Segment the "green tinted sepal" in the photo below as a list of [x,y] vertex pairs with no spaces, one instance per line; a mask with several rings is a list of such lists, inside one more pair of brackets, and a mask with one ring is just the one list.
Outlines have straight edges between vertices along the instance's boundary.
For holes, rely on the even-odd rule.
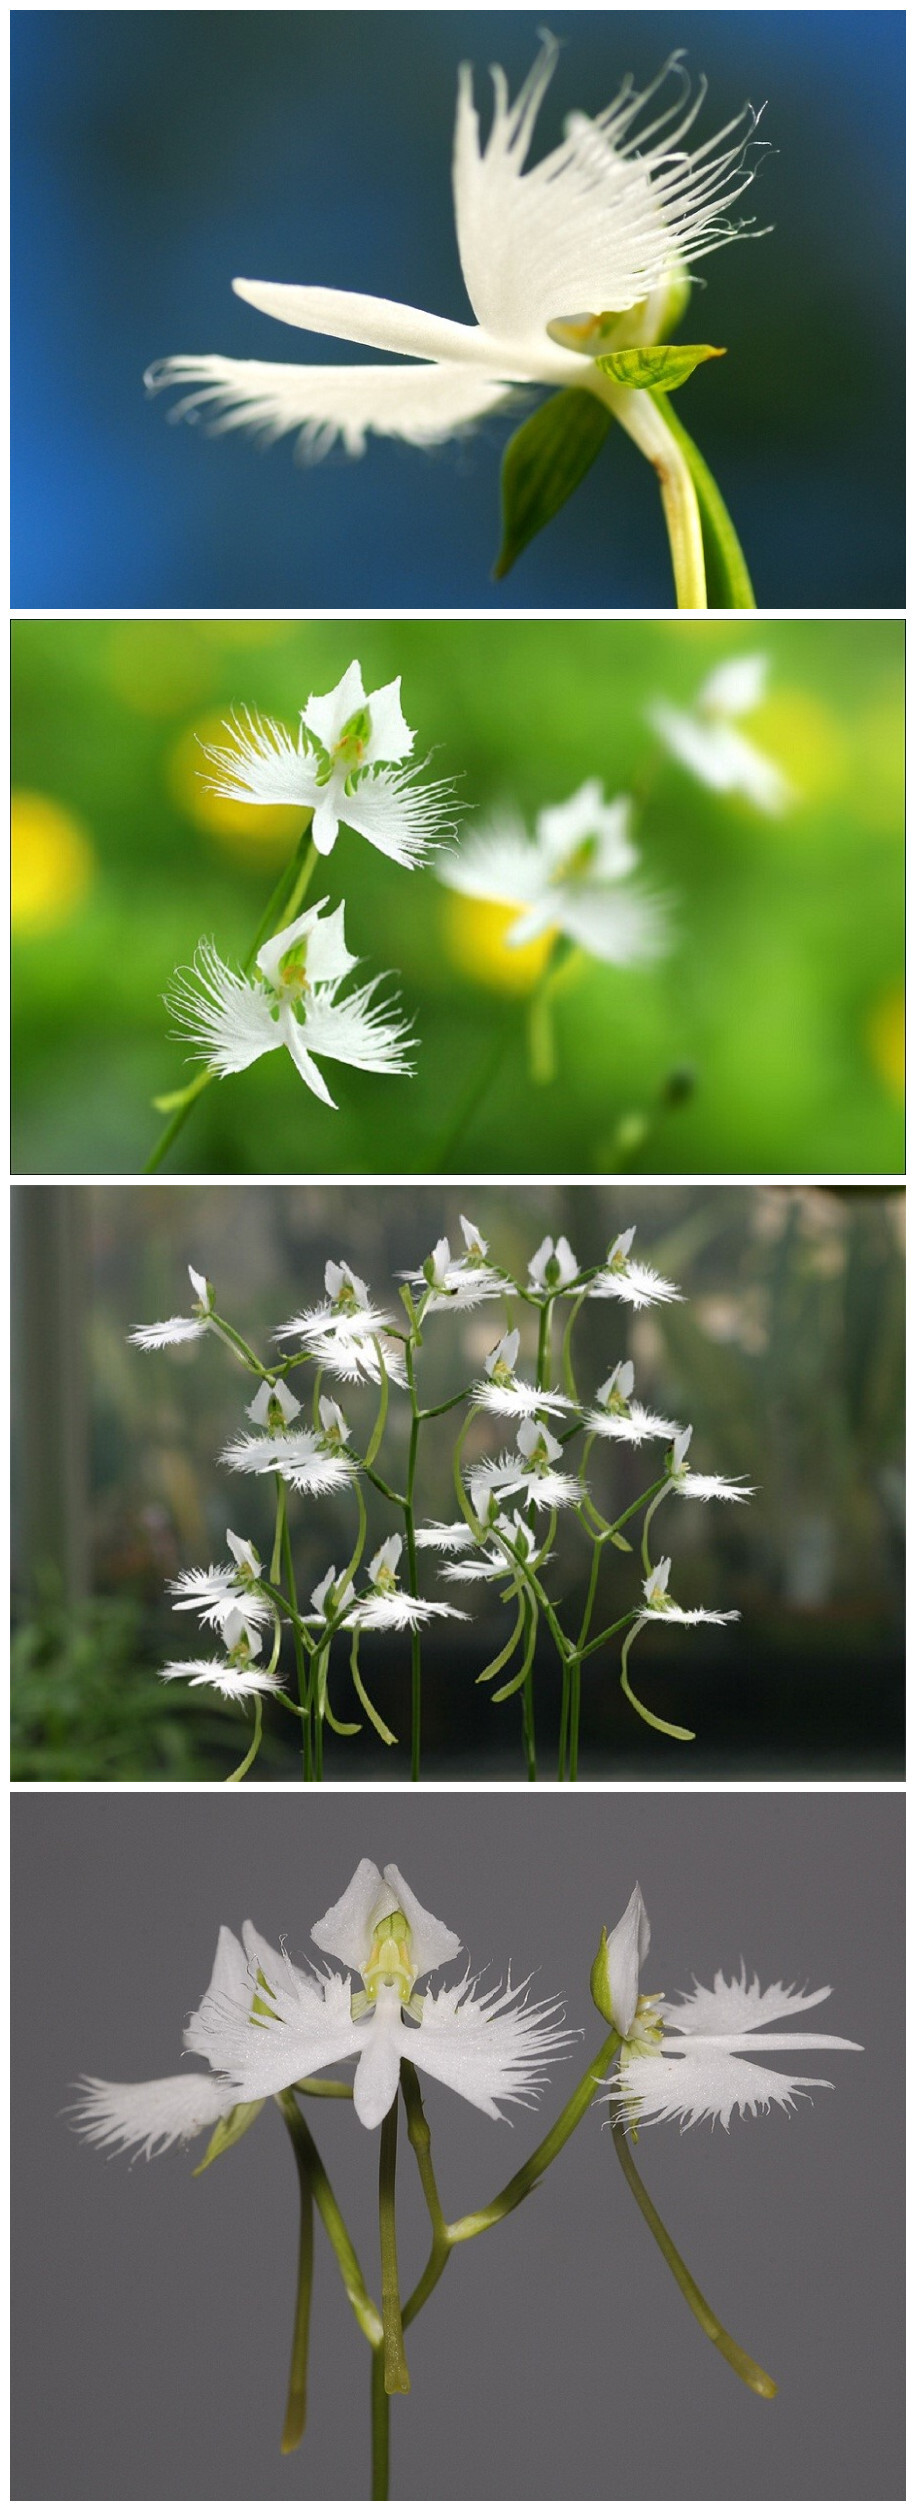
[[503,542],[492,573],[497,580],[504,578],[529,542],[552,520],[587,473],[600,450],[611,424],[611,413],[590,390],[570,387],[551,396],[516,431],[504,451],[501,476]]
[[195,2168],[193,2176],[198,2176],[223,2153],[239,2141],[253,2124],[264,2105],[262,2100],[251,2102],[240,2102],[222,2119],[217,2121],[203,2159]]
[[726,350],[707,345],[670,344],[647,347],[627,347],[596,357],[595,362],[600,370],[622,385],[634,389],[660,388],[671,391],[683,384],[701,363],[725,356]]

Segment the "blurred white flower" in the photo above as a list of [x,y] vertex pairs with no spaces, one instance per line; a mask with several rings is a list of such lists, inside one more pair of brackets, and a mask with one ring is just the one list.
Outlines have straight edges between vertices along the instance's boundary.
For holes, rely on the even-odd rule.
[[222,1078],[245,1070],[267,1053],[285,1047],[310,1090],[329,1108],[336,1104],[314,1059],[319,1056],[378,1073],[410,1074],[413,1068],[407,1060],[408,1024],[394,1014],[395,1004],[374,1004],[373,997],[382,979],[376,978],[339,999],[342,979],[358,963],[346,949],[343,929],[344,907],[340,905],[321,923],[326,898],[304,912],[260,948],[251,978],[235,972],[223,961],[212,942],[201,941],[191,970],[178,971],[165,1004],[199,1057]]
[[609,1250],[605,1265],[590,1284],[588,1295],[593,1298],[615,1298],[637,1309],[656,1304],[681,1300],[684,1296],[679,1289],[653,1269],[631,1258],[630,1252],[635,1234],[635,1226],[617,1235]]
[[175,1316],[151,1325],[134,1328],[127,1337],[129,1341],[143,1349],[151,1350],[199,1338],[208,1330],[213,1303],[211,1287],[206,1278],[189,1265],[187,1269],[196,1296],[190,1316]]
[[[303,454],[322,455],[340,435],[349,452],[362,452],[368,430],[420,444],[440,443],[505,400],[507,385],[532,382],[600,389],[605,381],[590,361],[554,343],[551,324],[587,311],[633,316],[618,326],[619,343],[656,338],[669,292],[701,258],[742,232],[726,215],[754,177],[745,160],[756,120],[749,108],[691,153],[684,144],[706,93],[703,84],[693,100],[678,54],[643,93],[627,79],[614,102],[593,118],[572,113],[559,146],[525,172],[538,110],[560,47],[549,34],[513,104],[502,69],[493,70],[494,108],[490,135],[482,148],[469,66],[461,67],[452,172],[458,251],[476,324],[460,324],[391,301],[320,287],[237,280],[232,284],[244,301],[292,326],[426,363],[387,366],[297,367],[198,355],[171,357],[149,369],[149,386],[193,386],[175,416],[208,412],[218,429],[251,428],[271,441],[294,429]],[[674,102],[641,126],[641,118],[669,77],[678,83]]]
[[594,957],[619,966],[644,965],[662,955],[669,945],[664,904],[626,881],[641,859],[630,834],[631,804],[624,798],[606,804],[600,780],[590,779],[565,804],[544,810],[536,818],[534,841],[529,840],[520,815],[507,813],[472,834],[457,852],[443,856],[435,868],[443,884],[463,894],[520,909],[504,936],[509,947],[522,947],[549,930],[561,931]]
[[779,768],[736,727],[736,719],[754,710],[763,699],[769,667],[768,658],[760,654],[737,657],[716,668],[700,687],[692,711],[678,709],[659,699],[648,710],[649,721],[672,755],[703,784],[719,793],[738,793],[772,816],[787,810],[794,797],[792,786]]
[[310,834],[318,853],[330,854],[342,821],[402,867],[411,868],[424,861],[435,844],[455,831],[447,807],[454,788],[449,781],[418,785],[419,769],[405,770],[400,764],[411,755],[415,737],[404,718],[400,702],[400,678],[367,696],[358,661],[352,662],[335,689],[324,696],[311,696],[302,712],[296,741],[282,724],[246,711],[226,726],[231,746],[202,745],[217,774],[208,780],[215,793],[240,803],[294,806],[314,812]]
[[658,1996],[638,1996],[639,1973],[649,1951],[650,1924],[637,1886],[622,1920],[609,1938],[604,1937],[595,1972],[602,1966],[610,1997],[612,2019],[623,2042],[610,2092],[620,2123],[635,2127],[677,2118],[686,2126],[718,2118],[726,2130],[735,2111],[742,2117],[767,2110],[773,2102],[789,2110],[799,2092],[831,2087],[825,2079],[789,2074],[755,2063],[759,2053],[828,2049],[858,2050],[861,2045],[838,2037],[804,2032],[774,2033],[760,2027],[796,2015],[822,2002],[832,1990],[802,1991],[779,1983],[764,1989],[741,1968],[739,1977],[729,1981],[718,1971],[712,1990],[697,1985],[674,2007]]

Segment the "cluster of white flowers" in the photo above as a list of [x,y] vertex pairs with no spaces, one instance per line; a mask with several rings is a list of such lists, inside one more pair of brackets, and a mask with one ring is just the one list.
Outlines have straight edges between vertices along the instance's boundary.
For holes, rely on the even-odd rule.
[[[282,1359],[262,1362],[219,1313],[211,1284],[192,1268],[193,1314],[134,1329],[132,1339],[145,1350],[212,1332],[258,1380],[245,1427],[225,1442],[219,1462],[231,1473],[272,1482],[278,1516],[269,1572],[250,1536],[226,1531],[230,1563],[185,1571],[171,1584],[176,1611],[195,1610],[220,1642],[219,1656],[169,1660],[163,1672],[241,1699],[285,1690],[278,1664],[284,1630],[290,1629],[316,1672],[311,1713],[327,1713],[327,1667],[336,1633],[347,1632],[358,1697],[386,1742],[395,1740],[366,1699],[358,1668],[359,1640],[372,1632],[420,1631],[433,1621],[467,1619],[457,1606],[419,1591],[418,1565],[434,1554],[446,1582],[495,1581],[517,1614],[514,1638],[496,1662],[507,1665],[517,1643],[529,1675],[539,1623],[550,1633],[566,1681],[574,1660],[594,1659],[615,1631],[625,1630],[621,1676],[626,1696],[650,1724],[661,1724],[634,1699],[626,1673],[630,1644],[645,1626],[727,1622],[734,1612],[678,1602],[670,1591],[671,1557],[653,1557],[648,1537],[665,1498],[741,1503],[751,1495],[743,1478],[695,1470],[689,1458],[693,1429],[636,1398],[634,1362],[618,1356],[590,1400],[580,1399],[572,1366],[572,1331],[585,1302],[660,1309],[683,1296],[676,1285],[634,1253],[632,1228],[619,1233],[600,1260],[583,1266],[565,1235],[543,1238],[518,1281],[496,1259],[475,1220],[460,1216],[461,1249],[442,1236],[425,1259],[401,1273],[400,1301],[379,1301],[348,1262],[328,1261],[323,1297],[278,1328],[277,1342],[293,1347]],[[302,1612],[281,1551],[290,1494],[310,1499],[352,1491],[359,1521],[350,1560],[326,1567]],[[452,1310],[458,1316],[499,1301],[504,1313],[481,1373],[427,1413],[419,1398],[416,1368],[430,1321]],[[544,1583],[559,1511],[575,1514],[592,1553],[591,1603],[576,1641],[567,1635]],[[425,1420],[456,1414],[454,1481],[462,1512],[454,1521],[425,1520],[414,1470]],[[606,1633],[591,1636],[591,1616],[607,1546],[631,1550],[619,1528],[643,1511],[641,1587]],[[588,1483],[591,1456],[654,1444],[658,1455],[646,1490],[617,1517],[604,1513]],[[377,1462],[393,1387],[406,1394],[412,1416],[413,1467],[405,1490]],[[326,1383],[376,1388],[375,1425],[357,1431]],[[364,1493],[368,1483],[400,1518],[400,1526],[370,1547]],[[466,1442],[502,1428],[514,1432],[514,1444],[465,1456]],[[537,1327],[537,1365],[521,1367],[522,1320]],[[315,1371],[308,1427],[294,1384],[306,1367]],[[566,1318],[560,1384],[553,1382],[557,1313]],[[261,1662],[266,1631],[273,1629],[270,1663]],[[512,1675],[495,1700],[520,1686]]]
[[[341,1897],[311,1929],[312,1942],[345,1969],[303,1971],[246,1921],[239,1938],[222,1927],[209,1987],[184,2032],[184,2049],[210,2069],[128,2086],[83,2078],[77,2112],[80,2129],[95,2144],[153,2155],[189,2141],[241,2103],[258,2105],[330,2067],[355,2058],[355,2115],[368,2130],[379,2126],[397,2095],[401,2060],[406,2059],[496,2120],[504,2103],[536,2100],[547,2067],[564,2056],[579,2034],[563,2029],[559,2000],[530,2004],[523,1989],[480,1988],[475,1978],[418,1993],[417,1982],[453,1962],[462,1950],[460,1937],[422,1906],[396,1865],[363,1858]],[[772,2100],[789,2107],[798,2091],[823,2087],[823,2081],[757,2067],[746,2053],[812,2048],[855,2049],[859,2044],[825,2035],[772,2035],[759,2027],[821,2003],[832,1991],[760,1986],[744,1972],[729,1982],[719,1970],[712,1990],[697,1985],[675,2006],[639,1992],[639,1973],[650,1946],[649,1922],[638,1884],[619,1923],[602,1940],[592,1972],[592,1997],[620,2041],[612,2103],[629,2126],[681,2116],[685,2124],[767,2109]]]

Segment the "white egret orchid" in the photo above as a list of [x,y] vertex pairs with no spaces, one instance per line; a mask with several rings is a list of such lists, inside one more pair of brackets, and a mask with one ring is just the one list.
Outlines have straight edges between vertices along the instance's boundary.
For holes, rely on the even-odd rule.
[[312,1496],[335,1489],[354,1479],[358,1470],[357,1460],[344,1451],[336,1422],[331,1422],[332,1436],[328,1437],[323,1422],[321,1430],[276,1428],[264,1434],[245,1434],[225,1445],[219,1460],[233,1471],[254,1474],[278,1474],[298,1493]]
[[716,2118],[727,2129],[735,2110],[742,2117],[777,2106],[792,2109],[798,2094],[832,2086],[826,2079],[785,2072],[757,2063],[760,2052],[790,2054],[813,2049],[858,2051],[860,2044],[828,2034],[773,2032],[764,2027],[797,2015],[825,2001],[831,1989],[801,1990],[778,1983],[763,1990],[757,1978],[748,1979],[743,1962],[738,1976],[728,1981],[720,1970],[711,1989],[696,1985],[673,2006],[660,1996],[639,1994],[639,1975],[650,1948],[650,1925],[638,1885],[622,1918],[609,1937],[605,1933],[592,1975],[592,1991],[601,2012],[618,2029],[622,2045],[610,2089],[613,2106],[621,2125],[636,2127],[678,2118],[684,2127]]
[[213,1302],[211,1286],[205,1277],[189,1265],[187,1269],[196,1298],[190,1316],[178,1315],[147,1326],[139,1326],[131,1330],[127,1339],[142,1349],[151,1350],[200,1338],[206,1333],[210,1324]]
[[633,1395],[635,1374],[633,1363],[628,1360],[617,1364],[606,1381],[597,1389],[595,1404],[585,1412],[585,1426],[590,1435],[638,1446],[648,1438],[665,1437],[672,1439],[678,1434],[678,1424],[647,1409]]
[[411,868],[425,860],[434,844],[454,831],[447,804],[454,787],[445,780],[422,787],[416,781],[419,769],[404,770],[416,737],[405,721],[400,701],[400,678],[367,695],[358,661],[353,661],[333,691],[307,699],[296,740],[281,723],[248,711],[228,723],[229,746],[202,745],[216,773],[207,781],[218,795],[250,805],[289,805],[313,812],[310,834],[319,855],[330,854],[342,822],[403,867]]
[[388,1377],[400,1385],[406,1382],[403,1350],[390,1333],[395,1321],[390,1311],[375,1304],[364,1281],[344,1262],[328,1261],[325,1267],[325,1300],[299,1313],[277,1332],[277,1340],[297,1340],[325,1369],[351,1383],[363,1377],[379,1383],[382,1359]]
[[410,1074],[413,1069],[407,1058],[408,1024],[395,1015],[396,1005],[374,1003],[378,977],[340,997],[340,984],[357,962],[345,946],[342,904],[321,921],[328,899],[322,899],[261,946],[250,978],[229,968],[210,941],[200,942],[191,970],[178,972],[165,1002],[181,1033],[191,1039],[195,1054],[222,1078],[243,1071],[272,1051],[285,1046],[306,1086],[329,1108],[336,1104],[314,1059],[318,1056],[383,1074]]
[[673,1493],[680,1496],[708,1501],[715,1498],[733,1502],[746,1501],[754,1494],[745,1477],[733,1478],[696,1473],[686,1463],[687,1453],[692,1436],[692,1426],[676,1430],[668,1466],[668,1484],[664,1496]]
[[516,1435],[516,1454],[505,1453],[497,1460],[488,1460],[472,1468],[467,1477],[467,1486],[475,1515],[485,1524],[488,1520],[493,1499],[501,1494],[523,1493],[526,1501],[540,1508],[557,1509],[577,1503],[583,1497],[583,1487],[578,1478],[556,1469],[564,1450],[543,1422],[529,1417],[521,1420]]
[[256,1583],[262,1573],[260,1558],[253,1544],[227,1530],[227,1544],[233,1556],[232,1564],[212,1564],[206,1569],[193,1569],[181,1572],[178,1578],[168,1582],[176,1611],[196,1611],[203,1624],[223,1631],[234,1615],[240,1617],[250,1632],[272,1619],[273,1609],[268,1599],[257,1592]]
[[[323,455],[339,436],[350,453],[362,452],[368,431],[425,446],[440,443],[502,404],[517,384],[585,387],[607,402],[650,459],[671,451],[671,439],[648,393],[622,390],[588,356],[589,316],[601,315],[600,348],[655,341],[696,262],[742,231],[727,215],[753,178],[745,157],[756,119],[749,109],[692,152],[684,145],[704,97],[703,86],[692,100],[678,55],[642,94],[627,80],[613,103],[595,116],[570,115],[561,144],[525,171],[537,114],[560,49],[549,34],[513,104],[502,69],[493,70],[494,106],[490,136],[482,147],[469,66],[460,70],[453,162],[453,186],[458,248],[475,324],[450,321],[395,302],[329,288],[236,279],[234,290],[247,304],[294,327],[422,363],[309,368],[199,355],[171,357],[149,369],[149,386],[191,386],[175,415],[207,413],[218,430],[248,428],[271,440],[295,431],[303,455]],[[676,82],[676,99],[645,125],[640,120],[667,78]],[[585,355],[566,345],[571,328]]]
[[[183,2035],[188,2052],[205,2059],[213,2073],[127,2087],[83,2079],[77,2124],[93,2142],[150,2153],[193,2136],[238,2103],[255,2103],[355,2056],[354,2107],[362,2126],[379,2127],[397,2094],[401,2058],[457,2092],[492,2119],[501,2118],[503,2102],[531,2104],[549,2067],[576,2036],[561,2029],[558,2001],[528,2004],[523,1990],[495,1988],[479,1994],[474,1979],[417,1994],[417,1981],[452,1962],[462,1949],[459,1937],[422,1906],[394,1864],[379,1868],[363,1858],[342,1897],[311,1930],[314,1943],[346,1968],[306,1973],[270,1946],[247,1921],[241,1943],[223,1927],[209,1989]],[[353,1990],[350,1971],[362,1984]]]
[[498,1416],[518,1418],[543,1414],[559,1414],[573,1409],[571,1398],[555,1390],[544,1390],[515,1374],[520,1338],[518,1328],[503,1336],[485,1362],[486,1376],[472,1387],[472,1401],[480,1408]]
[[463,1254],[453,1256],[449,1239],[444,1235],[436,1242],[430,1254],[419,1267],[403,1271],[399,1277],[407,1282],[427,1313],[449,1309],[468,1309],[499,1295],[506,1289],[503,1276],[486,1262],[486,1244],[473,1224],[462,1215],[460,1223],[465,1245]]
[[566,1236],[562,1235],[555,1241],[546,1235],[529,1261],[529,1281],[531,1289],[543,1295],[554,1295],[567,1289],[578,1277],[580,1268]]
[[417,1598],[405,1592],[399,1585],[398,1571],[403,1545],[403,1539],[397,1534],[388,1538],[376,1552],[368,1567],[369,1590],[354,1603],[346,1617],[347,1623],[362,1630],[406,1629],[417,1630],[436,1618],[467,1618],[460,1610],[440,1602]]
[[637,1309],[656,1304],[682,1300],[683,1295],[679,1288],[653,1269],[630,1257],[635,1233],[635,1226],[617,1235],[610,1248],[605,1263],[589,1286],[589,1296],[593,1298],[615,1298]]
[[624,798],[606,804],[600,780],[590,779],[565,803],[539,812],[532,843],[518,814],[507,813],[477,831],[454,853],[442,856],[436,868],[442,883],[462,894],[519,909],[504,938],[509,948],[520,948],[548,932],[564,934],[592,956],[621,967],[644,965],[662,955],[668,945],[664,904],[627,881],[641,858],[630,832],[631,804]]
[[716,668],[702,684],[690,712],[658,699],[648,710],[648,720],[677,762],[709,789],[722,794],[738,794],[769,815],[780,815],[793,800],[793,788],[781,770],[737,726],[736,720],[756,709],[764,696],[769,667],[766,655],[737,656]]
[[653,1567],[643,1583],[644,1605],[633,1628],[639,1629],[659,1619],[689,1625],[704,1623],[721,1624],[741,1618],[736,1609],[724,1611],[701,1608],[683,1608],[667,1593],[671,1569],[671,1558],[666,1557]]
[[256,1624],[257,1618],[247,1600],[223,1613],[219,1623],[220,1635],[225,1653],[224,1657],[171,1660],[161,1670],[161,1680],[184,1679],[192,1688],[203,1687],[213,1688],[225,1698],[235,1700],[278,1692],[284,1687],[273,1667],[259,1668],[254,1661],[261,1652],[261,1636]]

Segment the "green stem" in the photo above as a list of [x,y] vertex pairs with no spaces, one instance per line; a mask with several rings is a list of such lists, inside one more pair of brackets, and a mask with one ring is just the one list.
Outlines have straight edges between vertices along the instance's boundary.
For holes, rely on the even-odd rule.
[[380,2347],[373,2350],[371,2365],[371,2466],[372,2470],[371,2499],[387,2501],[389,2497],[390,2439],[390,2401],[385,2385],[384,2355]]
[[569,1748],[568,1775],[570,1783],[575,1783],[578,1778],[579,1736],[581,1699],[581,1658],[577,1653],[570,1661]]
[[314,2202],[333,2250],[346,2294],[358,2326],[373,2348],[381,2347],[383,2335],[382,2319],[366,2288],[355,2250],[313,2137],[291,2091],[285,2091],[275,2096],[294,2144],[297,2155],[301,2154],[309,2171]]
[[669,398],[655,389],[652,396],[672,439],[682,454],[691,474],[698,502],[706,563],[708,607],[712,608],[754,610],[756,606],[754,591],[737,533],[717,485],[696,445],[671,407]]
[[244,1778],[255,1760],[261,1744],[263,1719],[262,1714],[262,1703],[260,1694],[255,1693],[253,1697],[254,1703],[254,1730],[251,1744],[241,1763],[229,1774],[226,1783],[237,1783]]
[[628,1662],[629,1652],[638,1627],[634,1624],[622,1645],[620,1683],[625,1695],[643,1721],[659,1732],[675,1740],[696,1741],[695,1732],[665,1721],[647,1709],[634,1693],[630,1685],[628,1674]]
[[650,1527],[656,1511],[670,1486],[667,1476],[660,1487],[656,1492],[647,1510],[642,1532],[641,1554],[644,1572],[647,1578],[650,1576],[652,1567],[648,1541]]
[[296,2303],[287,2401],[281,2444],[281,2454],[288,2455],[300,2445],[306,2427],[309,2332],[314,2256],[314,2206],[310,2160],[290,2130],[299,2181],[300,2203],[299,2243]]
[[401,2089],[405,2105],[409,2141],[414,2152],[431,2226],[432,2246],[426,2268],[403,2309],[402,2324],[406,2328],[416,2316],[438,2281],[450,2256],[451,2246],[449,2231],[442,2208],[432,2162],[430,2133],[424,2110],[419,2080],[415,2069],[409,2061],[401,2060]]
[[731,2337],[708,2305],[674,2245],[637,2171],[626,2130],[621,2123],[612,2119],[612,2139],[619,2163],[636,2202],[676,2282],[700,2326],[741,2380],[760,2397],[769,2399],[776,2395],[776,2383]]
[[357,1625],[353,1631],[351,1644],[350,1667],[354,1688],[362,1706],[383,1742],[388,1746],[396,1745],[397,1738],[388,1727],[372,1703],[365,1689],[359,1669],[359,1630]]
[[450,2246],[471,2238],[501,2221],[524,2200],[562,2149],[595,2098],[596,2086],[608,2069],[620,2045],[618,2032],[612,2029],[553,2126],[532,2154],[487,2207],[451,2223],[447,2228]]
[[[249,975],[264,940],[281,926],[284,919],[292,920],[306,891],[318,856],[310,837],[312,814],[310,810],[294,854],[273,893],[242,964],[243,976]],[[153,1173],[158,1169],[185,1122],[195,1102],[213,1079],[218,1077],[215,1067],[208,1066],[181,1094],[180,1100],[146,1164],[144,1173]]]
[[661,407],[650,393],[618,385],[607,375],[595,387],[654,469],[658,479],[668,537],[678,609],[703,610],[708,606],[704,546],[697,490],[685,450],[669,420],[668,407]]
[[557,1776],[559,1782],[564,1781],[567,1775],[566,1760],[571,1687],[570,1664],[565,1659],[562,1663],[562,1687]]
[[306,1663],[298,1617],[298,1604],[288,1520],[288,1514],[284,1487],[283,1506],[282,1549],[290,1601],[293,1611],[292,1627],[299,1701],[303,1712],[302,1723],[303,1778],[308,1783],[319,1774],[313,1763],[311,1704],[311,1682]]
[[409,2392],[410,2380],[404,2349],[398,2270],[396,2230],[396,2172],[398,2117],[398,2096],[397,2092],[381,2127],[379,2174],[379,2215],[385,2391],[388,2395]]
[[452,1169],[456,1152],[468,1126],[495,1079],[508,1047],[513,1029],[508,1021],[498,1032],[495,1040],[487,1050],[447,1130],[431,1154],[428,1166],[430,1174],[446,1173]]

